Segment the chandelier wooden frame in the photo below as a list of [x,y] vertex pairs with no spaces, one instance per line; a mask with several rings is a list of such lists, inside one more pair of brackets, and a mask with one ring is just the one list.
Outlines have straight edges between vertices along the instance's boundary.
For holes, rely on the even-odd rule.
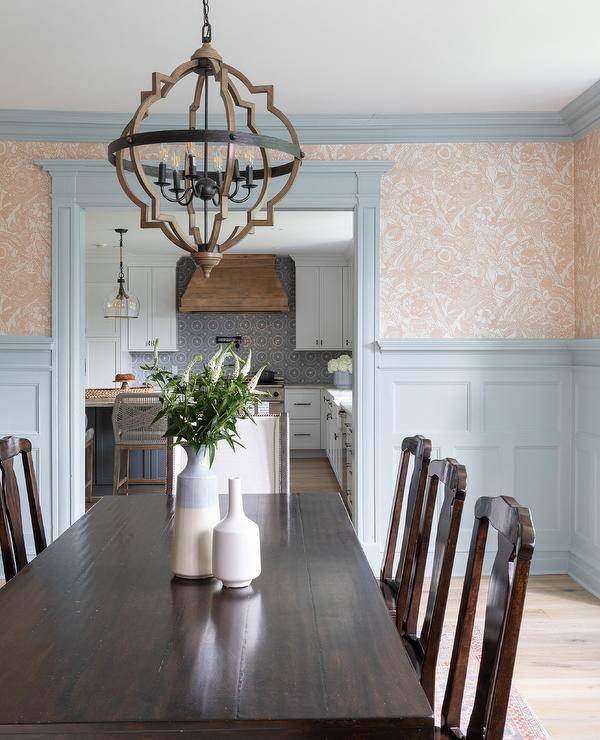
[[[140,210],[140,224],[142,228],[160,228],[171,242],[190,253],[207,277],[221,258],[221,254],[240,242],[254,227],[274,225],[274,208],[285,196],[293,185],[303,158],[296,131],[288,118],[274,103],[273,85],[254,85],[242,72],[225,63],[209,42],[204,42],[188,61],[180,65],[170,75],[154,72],[152,78],[152,89],[141,93],[141,103],[119,138],[108,146],[108,160],[115,166],[119,183],[128,197]],[[174,216],[163,212],[160,189],[148,177],[157,175],[158,167],[142,160],[143,147],[152,144],[190,143],[201,142],[206,149],[209,144],[222,145],[226,151],[220,202],[216,209],[209,237],[194,222],[197,211],[193,197],[187,207],[190,233],[185,232]],[[261,183],[259,193],[246,210],[246,223],[242,226],[237,225],[220,241],[229,211],[229,193],[233,182],[236,145],[252,146],[259,150],[263,168],[254,171],[254,179]],[[140,133],[141,125],[153,104],[167,97],[176,84],[192,72],[198,75],[188,115],[188,128]],[[227,130],[209,129],[206,114],[203,128],[197,128],[197,115],[210,76],[218,83],[220,98],[224,107]],[[251,95],[262,94],[266,95],[266,110],[281,122],[289,134],[289,140],[261,135],[256,122],[256,103],[244,99],[238,90],[237,83],[244,85]],[[292,156],[291,162],[272,166],[270,158],[271,150]],[[236,109],[244,110],[248,132],[237,130]],[[135,191],[126,176],[126,172],[133,172],[148,201]],[[287,176],[281,188],[269,197],[269,189],[274,179]],[[204,175],[215,180],[217,172],[205,170]],[[173,169],[166,169],[168,176],[173,176]],[[183,178],[186,187],[191,184],[189,179]]]

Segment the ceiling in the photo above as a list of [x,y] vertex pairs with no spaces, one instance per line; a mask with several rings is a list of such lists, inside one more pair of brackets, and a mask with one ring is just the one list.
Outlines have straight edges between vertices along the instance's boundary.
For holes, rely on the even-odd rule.
[[[233,248],[232,253],[295,254],[339,254],[346,253],[353,248],[353,213],[349,211],[281,211],[276,212],[274,227],[257,227],[254,234],[246,236],[241,244]],[[114,228],[119,227],[128,228],[129,232],[125,236],[125,246],[127,251],[148,256],[153,255],[175,255],[184,256],[185,252],[171,243],[159,229],[141,229],[139,225],[139,211],[132,209],[110,210],[106,209],[86,210],[86,246],[89,255],[105,255],[118,243]],[[231,223],[240,222],[244,215],[240,213],[230,213]],[[183,227],[187,228],[187,220],[181,214],[179,218]]]
[[[597,80],[600,72],[600,1],[592,0],[567,3],[562,0],[368,0],[304,0],[300,3],[280,0],[212,0],[213,43],[228,62],[242,70],[256,83],[275,83],[277,104],[287,113],[360,114],[558,110]],[[17,0],[0,0],[0,63],[3,73],[0,83],[1,108],[131,112],[137,107],[140,90],[149,87],[152,71],[170,72],[200,45],[201,0]]]

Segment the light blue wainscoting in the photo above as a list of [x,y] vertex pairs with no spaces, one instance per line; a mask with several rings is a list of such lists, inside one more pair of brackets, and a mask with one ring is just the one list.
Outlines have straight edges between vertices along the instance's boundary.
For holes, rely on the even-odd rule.
[[[16,337],[0,336],[0,436],[12,435],[26,438],[31,441],[47,538],[51,539],[56,530],[53,512],[54,471],[52,438],[53,424],[53,340],[49,337]],[[24,527],[28,553],[35,554],[21,465],[19,460],[16,466],[19,485],[23,495]]]
[[536,531],[536,547],[532,569],[534,573],[566,573],[569,569],[571,541],[572,459],[572,351],[568,341],[471,340],[393,340],[381,342],[377,379],[377,425],[379,436],[377,465],[376,526],[380,555],[384,545],[402,439],[418,433],[432,439],[434,458],[454,457],[467,467],[467,491],[455,562],[455,576],[464,574],[474,518],[474,504],[480,496],[509,495],[531,508]]

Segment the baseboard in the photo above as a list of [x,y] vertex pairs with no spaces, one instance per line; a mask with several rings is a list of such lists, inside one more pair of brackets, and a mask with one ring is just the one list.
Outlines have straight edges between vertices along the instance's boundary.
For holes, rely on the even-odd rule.
[[598,598],[600,598],[600,568],[598,564],[590,562],[587,557],[571,552],[570,554],[567,573],[572,578],[588,591]]

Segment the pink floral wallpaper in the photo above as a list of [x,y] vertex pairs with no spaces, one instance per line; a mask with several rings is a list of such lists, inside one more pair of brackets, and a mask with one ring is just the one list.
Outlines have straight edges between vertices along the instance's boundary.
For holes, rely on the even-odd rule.
[[578,338],[600,337],[600,129],[596,129],[575,143],[575,186],[574,191],[575,219],[575,333]]
[[105,148],[101,145],[0,141],[0,335],[49,335],[51,331],[50,305],[51,301],[51,222],[50,177],[33,163],[38,158],[99,158],[105,156]]
[[[328,145],[306,147],[309,159],[390,159],[396,163],[382,184],[381,305],[382,336],[390,337],[572,337],[574,329],[573,143],[474,144]],[[0,334],[41,335],[50,334],[50,220],[49,177],[32,163],[37,158],[104,158],[105,147],[94,144],[65,144],[0,141]]]

